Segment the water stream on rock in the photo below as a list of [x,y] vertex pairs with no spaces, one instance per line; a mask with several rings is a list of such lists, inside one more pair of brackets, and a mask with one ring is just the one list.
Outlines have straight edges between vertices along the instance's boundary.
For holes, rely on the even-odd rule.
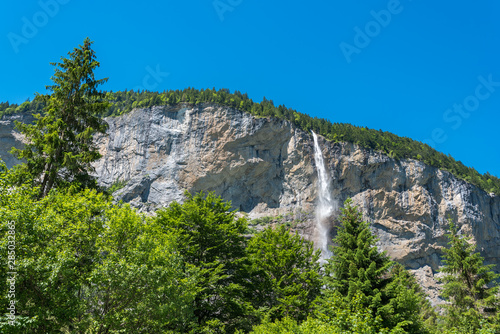
[[314,240],[317,246],[321,249],[322,255],[322,259],[324,260],[330,257],[332,252],[328,249],[329,229],[329,219],[331,215],[337,208],[337,202],[332,199],[332,195],[330,187],[331,180],[325,168],[323,156],[321,149],[319,145],[317,135],[311,130],[314,141],[314,158],[318,175],[318,203],[316,209],[316,227],[314,235]]

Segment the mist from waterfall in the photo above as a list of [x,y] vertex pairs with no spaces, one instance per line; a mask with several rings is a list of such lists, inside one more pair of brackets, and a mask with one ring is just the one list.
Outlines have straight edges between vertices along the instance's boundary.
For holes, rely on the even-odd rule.
[[332,252],[328,249],[329,229],[329,219],[332,214],[337,208],[337,202],[332,199],[332,193],[330,188],[331,180],[325,168],[323,156],[321,149],[319,145],[317,135],[311,130],[314,141],[314,158],[317,170],[318,178],[317,187],[318,185],[318,201],[316,209],[316,226],[314,236],[314,240],[316,244],[322,251],[322,259],[324,260],[330,257]]

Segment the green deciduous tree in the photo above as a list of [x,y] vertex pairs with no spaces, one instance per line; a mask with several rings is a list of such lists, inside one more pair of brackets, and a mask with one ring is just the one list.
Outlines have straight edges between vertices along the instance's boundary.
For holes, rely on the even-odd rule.
[[440,270],[445,274],[442,280],[444,284],[442,295],[450,304],[445,306],[445,314],[444,319],[448,328],[455,328],[460,332],[475,333],[485,326],[487,322],[498,322],[499,301],[498,296],[499,288],[497,280],[500,276],[492,271],[493,265],[483,265],[483,259],[479,253],[474,251],[476,247],[471,238],[459,235],[455,224],[449,218],[448,248],[444,250],[444,265]]
[[105,212],[105,227],[96,242],[96,247],[101,255],[89,277],[90,285],[85,299],[87,303],[86,308],[92,319],[89,332],[94,333],[115,333],[119,332],[138,333],[159,333],[171,330],[177,332],[187,332],[195,324],[194,310],[191,306],[197,293],[198,271],[192,266],[186,266],[180,253],[177,249],[174,236],[164,233],[154,219],[146,219],[140,216],[127,205],[123,206],[113,206]]
[[247,277],[244,264],[246,243],[243,234],[246,230],[247,224],[245,219],[236,217],[236,213],[231,210],[231,205],[212,193],[206,195],[202,193],[194,195],[186,193],[187,198],[183,204],[173,202],[168,207],[157,212],[157,220],[167,233],[172,233],[177,236],[178,246],[187,263],[197,267],[200,271],[201,279],[198,283],[199,291],[194,301],[193,307],[200,327],[196,331],[211,330],[215,332],[221,332],[225,330],[231,332],[248,321],[247,316],[249,305],[244,299],[244,294],[242,282]]
[[321,306],[316,310],[315,314],[302,323],[298,323],[295,319],[287,317],[274,322],[266,321],[264,323],[253,328],[252,334],[324,334],[345,334],[349,333],[364,334],[401,334],[406,333],[403,328],[398,327],[390,329],[386,328],[381,328],[381,317],[373,317],[372,311],[363,306],[362,300],[364,297],[359,294],[355,296],[352,300],[347,301],[340,293],[336,292],[331,294],[326,298],[321,301]]
[[268,227],[251,238],[247,250],[248,257],[251,265],[250,272],[251,282],[249,291],[255,308],[264,309],[271,320],[280,319],[284,317],[291,317],[299,321],[305,320],[313,308],[313,302],[320,292],[321,283],[319,259],[320,251],[314,251],[312,242],[308,242],[298,235],[291,233],[284,225],[277,228]]
[[[53,191],[41,199],[36,199],[39,190],[28,185],[12,186],[9,173],[4,170],[0,175],[0,278],[5,283],[9,271],[17,272],[15,284],[16,313],[15,326],[10,326],[7,318],[0,318],[0,332],[8,333],[118,333],[123,331],[133,333],[158,333],[170,330],[181,331],[191,328],[194,317],[192,306],[197,290],[198,274],[196,268],[185,266],[181,254],[177,251],[174,236],[165,234],[155,221],[139,215],[127,205],[113,205],[109,199],[93,190],[86,190],[82,192]],[[7,244],[9,240],[9,223],[15,227],[15,270],[8,268]],[[6,292],[6,284],[0,284],[0,307],[5,310],[10,300]]]
[[99,65],[95,53],[91,48],[92,43],[87,37],[83,44],[69,53],[69,58],[62,58],[60,63],[50,63],[56,67],[53,79],[54,84],[46,88],[52,92],[49,96],[37,94],[36,101],[42,101],[45,106],[43,115],[37,114],[35,124],[29,124],[17,123],[17,127],[26,138],[28,142],[22,150],[12,149],[17,158],[26,160],[26,164],[20,167],[20,175],[29,174],[39,188],[39,197],[46,196],[53,187],[61,186],[70,182],[74,182],[84,187],[95,185],[95,181],[89,174],[93,169],[91,163],[101,157],[93,141],[93,134],[98,133],[104,133],[108,125],[99,117],[109,105],[104,99],[105,95],[96,88],[106,82],[107,78],[98,80],[94,79],[94,71]]

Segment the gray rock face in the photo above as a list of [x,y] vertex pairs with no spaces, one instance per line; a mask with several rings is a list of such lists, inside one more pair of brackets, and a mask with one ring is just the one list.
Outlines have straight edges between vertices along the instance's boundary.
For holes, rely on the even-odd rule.
[[159,107],[143,110],[137,110],[118,118],[109,118],[109,135],[96,138],[103,158],[96,163],[96,172],[102,185],[108,186],[117,181],[128,181],[126,186],[117,193],[118,198],[126,200],[142,210],[151,210],[168,205],[173,200],[182,200],[184,191],[214,191],[232,202],[234,208],[253,213],[283,212],[301,205],[313,207],[314,193],[313,181],[314,169],[310,164],[310,156],[296,148],[300,141],[309,152],[311,148],[308,136],[302,132],[295,133],[287,122],[272,122],[264,118],[257,119],[245,113],[226,108],[204,105],[203,107],[185,108]]
[[[175,200],[182,201],[184,192],[213,191],[232,202],[234,208],[248,213],[251,218],[305,212],[308,219],[299,225],[299,232],[313,240],[314,222],[310,213],[314,211],[317,194],[317,177],[313,156],[313,140],[310,134],[295,128],[286,121],[257,118],[234,109],[208,104],[194,106],[174,107],[166,106],[135,110],[123,116],[106,119],[109,124],[108,135],[96,138],[102,157],[95,165],[98,181],[107,187],[120,180],[127,184],[115,193],[115,197],[130,203],[142,211],[150,212]],[[362,148],[350,143],[331,143],[320,137],[320,143],[332,182],[333,197],[340,203],[352,196],[380,240],[377,244],[393,258],[412,269],[436,303],[438,291],[433,277],[441,263],[442,248],[446,245],[446,217],[450,216],[457,224],[461,232],[472,235],[487,263],[500,263],[500,197],[491,195],[449,173],[413,160],[397,161],[379,152]],[[0,126],[0,157],[12,165],[15,161],[6,159],[9,146],[22,145],[13,134],[11,118],[4,118]],[[332,226],[337,224],[332,216]]]
[[22,114],[13,115],[2,118],[0,118],[0,157],[5,163],[8,169],[21,162],[12,155],[8,152],[14,147],[18,149],[23,148],[23,139],[21,134],[15,130],[15,122],[18,121],[22,123],[30,123],[35,119],[32,115],[24,113],[20,113]]

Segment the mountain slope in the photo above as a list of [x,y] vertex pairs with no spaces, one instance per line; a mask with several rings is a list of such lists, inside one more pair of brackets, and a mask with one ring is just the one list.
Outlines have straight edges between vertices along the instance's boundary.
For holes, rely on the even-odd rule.
[[[288,121],[299,128],[307,132],[312,130],[330,140],[337,142],[349,142],[357,144],[363,147],[377,150],[397,159],[411,158],[450,172],[456,176],[473,184],[488,192],[500,195],[500,179],[488,173],[481,175],[474,169],[466,166],[452,157],[439,152],[428,145],[405,137],[400,137],[390,133],[342,123],[332,123],[326,120],[312,117],[281,105],[276,107],[271,100],[264,99],[259,103],[255,103],[245,94],[238,92],[231,93],[226,89],[217,90],[213,89],[200,90],[189,88],[183,90],[167,91],[161,93],[145,91],[139,92],[130,91],[120,92],[108,92],[106,98],[113,103],[102,117],[122,115],[129,112],[133,109],[163,105],[175,105],[186,103],[193,105],[201,103],[215,103],[248,112],[257,117],[274,117]],[[36,100],[32,102],[25,102],[19,106],[6,103],[0,103],[0,116],[14,113],[27,112],[41,112],[43,106]]]

